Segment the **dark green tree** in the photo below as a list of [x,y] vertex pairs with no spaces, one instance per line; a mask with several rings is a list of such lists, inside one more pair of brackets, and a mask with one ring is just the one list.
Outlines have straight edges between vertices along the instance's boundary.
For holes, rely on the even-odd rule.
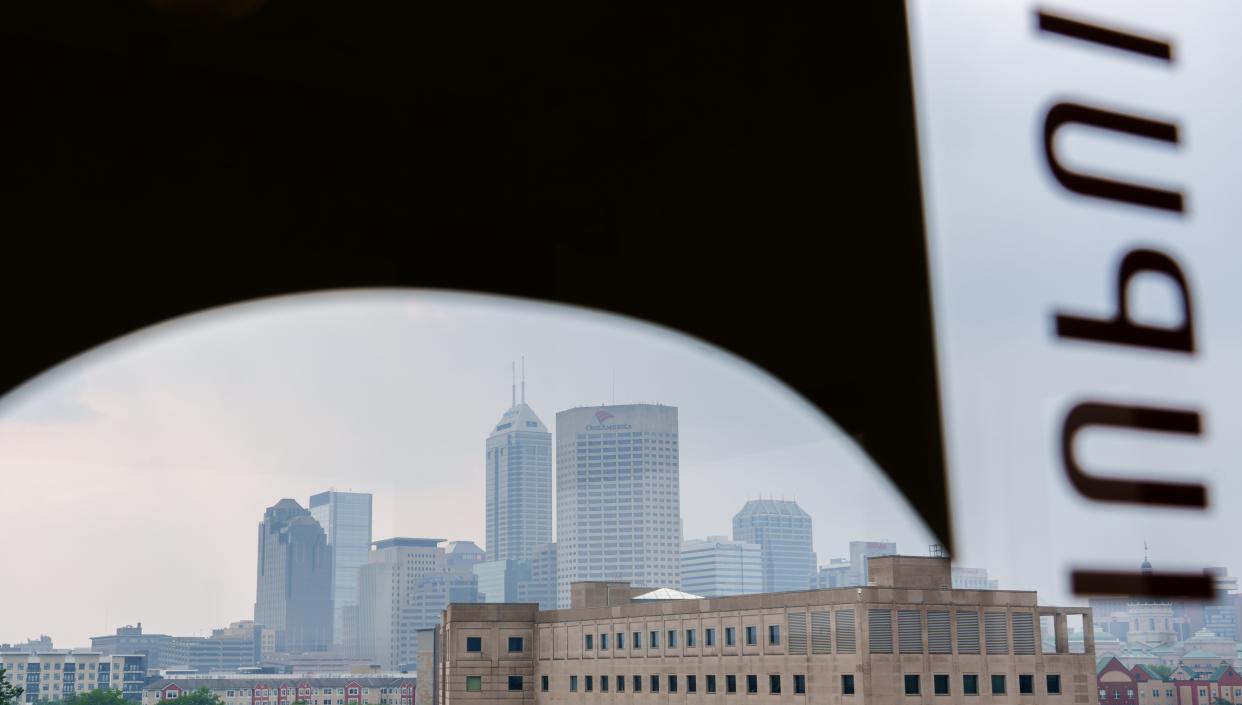
[[96,689],[64,698],[60,701],[60,705],[132,705],[123,696],[120,691],[111,689]]
[[24,688],[12,684],[7,678],[5,669],[0,668],[0,705],[18,705],[21,696],[24,692]]

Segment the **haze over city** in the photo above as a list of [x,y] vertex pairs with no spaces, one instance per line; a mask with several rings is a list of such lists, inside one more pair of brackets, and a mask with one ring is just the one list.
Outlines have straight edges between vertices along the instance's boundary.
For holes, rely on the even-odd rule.
[[[648,402],[677,406],[680,414],[681,505],[685,538],[730,534],[730,518],[752,497],[794,498],[812,517],[819,564],[846,554],[850,539],[894,540],[903,552],[923,554],[934,540],[855,446],[814,410],[760,371],[710,346],[645,324],[568,308],[443,293],[350,292],[270,301],[204,314],[145,331],[71,361],[0,401],[0,466],[24,469],[5,478],[8,490],[25,499],[8,510],[10,523],[39,529],[40,542],[9,544],[7,559],[19,565],[56,562],[66,580],[52,584],[8,583],[3,600],[0,641],[17,641],[48,633],[58,646],[84,646],[95,636],[138,621],[165,633],[201,634],[254,613],[255,528],[265,508],[288,496],[305,505],[310,494],[333,488],[374,494],[374,537],[432,536],[484,543],[484,440],[511,401],[511,362],[525,356],[527,401],[550,427],[557,412],[579,405]],[[78,590],[82,580],[91,583],[88,600]]]

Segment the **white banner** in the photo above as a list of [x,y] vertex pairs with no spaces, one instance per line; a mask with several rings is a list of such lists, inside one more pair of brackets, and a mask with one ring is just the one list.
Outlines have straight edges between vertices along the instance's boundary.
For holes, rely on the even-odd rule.
[[[1242,64],[1242,5],[1236,2],[1138,3],[1128,0],[1044,4],[990,0],[909,0],[910,33],[947,458],[958,563],[990,568],[1008,589],[1036,588],[1058,600],[1089,593],[1193,595],[1208,585],[1202,570],[1217,565],[1242,570],[1235,530],[1242,522],[1242,438]],[[1144,542],[1149,543],[1153,575],[1141,576]]]

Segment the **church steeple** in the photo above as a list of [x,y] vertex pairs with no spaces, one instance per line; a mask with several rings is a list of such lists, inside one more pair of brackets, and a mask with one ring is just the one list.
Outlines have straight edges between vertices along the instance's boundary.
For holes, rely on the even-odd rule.
[[1148,558],[1148,546],[1146,541],[1144,541],[1144,559],[1141,565],[1141,572],[1146,575],[1152,574],[1152,566]]

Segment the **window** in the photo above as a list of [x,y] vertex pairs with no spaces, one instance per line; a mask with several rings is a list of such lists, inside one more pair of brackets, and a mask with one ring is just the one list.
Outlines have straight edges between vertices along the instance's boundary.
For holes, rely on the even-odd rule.
[[715,645],[716,628],[705,628],[705,645],[710,647]]
[[574,675],[569,676],[570,682],[570,692],[578,692],[578,676]]
[[593,650],[593,642],[594,634],[584,634],[584,649],[588,651]]
[[806,686],[805,675],[801,674],[796,674],[793,676],[794,682],[794,694],[806,694]]
[[678,692],[678,680],[676,675],[667,675],[668,683],[668,693],[674,693]]
[[737,689],[736,676],[734,675],[725,675],[726,683],[726,693],[736,693]]
[[686,682],[686,693],[697,693],[697,675],[687,675]]
[[650,685],[649,692],[654,693],[659,693],[659,675],[650,675]]
[[1061,683],[1059,674],[1046,674],[1046,689],[1048,694],[1061,694]]
[[694,647],[696,644],[696,629],[687,629],[686,634],[685,643],[686,647]]
[[481,637],[466,637],[466,651],[470,653],[481,653]]
[[708,694],[715,694],[717,691],[717,681],[715,675],[705,675],[705,689]]
[[524,680],[522,675],[508,675],[508,691],[523,691]]
[[508,637],[508,652],[513,653],[522,652],[524,648],[524,639],[521,637]]
[[920,676],[917,674],[906,674],[904,677],[904,693],[907,695],[916,695],[920,694]]
[[735,627],[725,627],[725,646],[735,646]]
[[632,683],[633,685],[632,689],[635,694],[641,692],[641,682],[642,684],[641,676],[635,674],[632,678]]
[[745,633],[746,645],[757,645],[757,626],[745,626]]
[[546,692],[549,690],[549,675],[541,675],[541,691]]
[[963,693],[966,695],[978,695],[978,674],[965,674],[961,677],[963,678]]
[[1006,694],[1006,675],[991,675],[991,690],[992,694]]
[[620,692],[624,692],[624,687],[625,681],[624,676],[620,675],[616,675],[615,679],[616,683],[616,691],[620,693]]
[[358,695],[358,689],[356,688],[349,688],[348,693],[350,695]]
[[594,679],[592,675],[587,675],[584,677],[585,681],[585,692],[592,692],[594,684]]
[[842,694],[845,695],[851,695],[855,694],[854,679],[854,674],[845,674],[841,676]]
[[608,650],[608,634],[604,633],[599,635],[600,650]]
[[746,676],[747,694],[754,694],[758,693],[758,684],[757,675],[750,674]]
[[475,675],[468,675],[466,678],[466,692],[481,692],[481,676]]
[[668,630],[667,635],[666,648],[672,648],[676,646],[676,630]]
[[649,648],[658,648],[659,644],[659,632],[655,630],[651,630],[649,636]]
[[616,646],[617,650],[624,649],[624,633],[616,633],[615,638]]
[[781,679],[779,674],[770,674],[769,679],[769,692],[772,694],[777,694],[781,693]]
[[1035,677],[1031,674],[1019,674],[1019,694],[1033,694],[1034,690],[1033,681]]
[[768,625],[768,641],[769,645],[780,645],[780,629],[779,625]]
[[641,636],[640,632],[633,632],[631,644],[631,648],[636,649],[641,648]]
[[609,682],[610,680],[608,675],[600,675],[599,680],[601,693],[608,692],[609,688]]
[[947,674],[934,674],[933,677],[934,695],[950,695],[949,675]]

